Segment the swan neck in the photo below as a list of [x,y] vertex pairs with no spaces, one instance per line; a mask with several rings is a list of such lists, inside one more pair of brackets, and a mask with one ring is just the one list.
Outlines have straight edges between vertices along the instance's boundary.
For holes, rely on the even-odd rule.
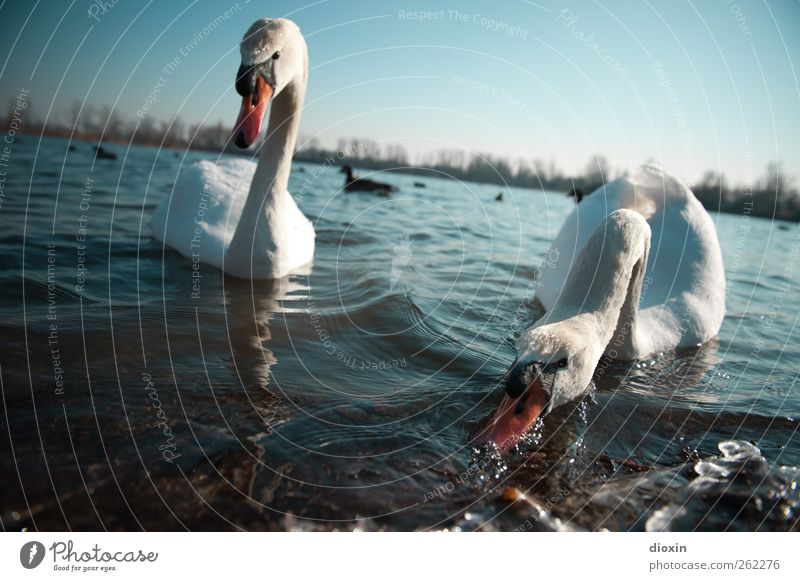
[[287,208],[288,184],[306,88],[308,65],[305,43],[300,39],[303,51],[302,68],[288,85],[275,96],[270,107],[270,114],[266,137],[261,149],[257,166],[237,225],[226,251],[224,270],[230,274],[248,278],[276,278],[286,271],[288,256]]
[[626,359],[635,358],[637,349],[636,321],[649,251],[650,229],[642,216],[616,215],[619,211],[609,216],[592,235],[570,270],[561,296],[552,310],[550,320],[554,318],[565,319],[580,315],[592,318],[597,335],[593,340],[614,358]]
[[291,170],[291,163],[296,143],[303,103],[306,89],[307,70],[305,66],[302,74],[285,88],[272,102],[266,137],[260,151],[259,160],[250,189],[250,196],[265,197],[266,206],[279,204],[288,188],[288,183]]
[[645,241],[644,249],[638,255],[627,277],[620,277],[620,285],[625,284],[624,288],[620,288],[617,292],[623,292],[625,298],[620,308],[614,332],[606,345],[606,353],[617,359],[635,359],[639,357],[638,322],[638,308],[640,303],[649,250],[649,236]]

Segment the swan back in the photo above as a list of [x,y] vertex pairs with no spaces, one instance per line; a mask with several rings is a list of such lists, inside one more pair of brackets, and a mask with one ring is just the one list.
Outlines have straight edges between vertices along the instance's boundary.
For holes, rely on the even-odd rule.
[[713,222],[708,214],[686,185],[676,178],[653,166],[646,166],[631,176],[620,178],[598,189],[575,207],[554,240],[548,255],[550,259],[542,266],[537,297],[546,310],[560,309],[559,303],[575,303],[576,294],[586,296],[592,281],[570,273],[592,237],[610,214],[619,209],[632,210],[643,216],[650,228],[650,250],[642,283],[637,315],[638,343],[635,356],[640,357],[659,351],[702,343],[717,334],[724,315],[725,280],[721,253]]

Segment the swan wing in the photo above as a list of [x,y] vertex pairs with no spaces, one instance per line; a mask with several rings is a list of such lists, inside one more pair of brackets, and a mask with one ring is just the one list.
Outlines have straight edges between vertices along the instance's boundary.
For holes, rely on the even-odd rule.
[[221,269],[225,251],[236,229],[256,166],[254,162],[242,159],[223,159],[216,161],[202,160],[184,167],[180,173],[170,195],[161,202],[150,222],[150,233],[165,245],[192,259]]

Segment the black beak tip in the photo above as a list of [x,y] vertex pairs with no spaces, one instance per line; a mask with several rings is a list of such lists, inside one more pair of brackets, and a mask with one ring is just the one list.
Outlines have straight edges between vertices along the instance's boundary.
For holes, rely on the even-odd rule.
[[508,371],[505,380],[505,390],[508,395],[513,398],[517,398],[522,395],[527,387],[527,384],[525,376],[526,368],[525,364],[516,360]]
[[243,149],[246,149],[249,145],[246,140],[243,131],[238,131],[235,139],[235,143],[239,148]]

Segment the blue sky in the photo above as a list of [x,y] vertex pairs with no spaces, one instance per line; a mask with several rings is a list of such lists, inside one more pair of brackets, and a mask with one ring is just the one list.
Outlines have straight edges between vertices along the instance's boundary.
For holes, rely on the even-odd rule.
[[[29,89],[37,115],[60,115],[73,100],[112,105],[124,116],[133,119],[168,64],[181,57],[147,114],[159,120],[179,113],[183,120],[234,123],[239,101],[232,84],[239,64],[238,41],[251,22],[262,16],[289,16],[301,26],[309,47],[312,70],[301,132],[332,147],[339,137],[367,137],[383,143],[402,143],[413,151],[459,148],[516,158],[552,159],[565,171],[581,170],[594,152],[607,156],[615,168],[632,168],[651,157],[690,181],[709,168],[721,170],[737,182],[761,175],[768,160],[781,159],[788,173],[796,175],[800,152],[800,1],[761,2],[742,0],[610,2],[570,1],[441,2],[437,1],[365,2],[330,0],[307,3],[251,0],[198,0],[194,2],[106,2],[107,11],[87,0],[56,2],[18,0],[0,4],[1,97],[7,99],[23,88]],[[207,26],[222,15],[212,31]]]

